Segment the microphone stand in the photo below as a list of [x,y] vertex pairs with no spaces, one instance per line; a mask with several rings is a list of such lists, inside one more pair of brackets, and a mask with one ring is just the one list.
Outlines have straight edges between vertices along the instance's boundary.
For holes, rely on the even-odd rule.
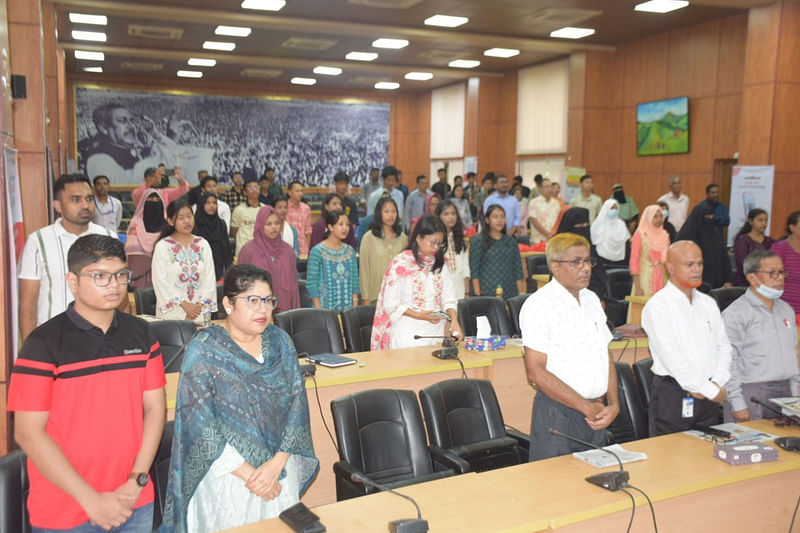
[[755,396],[750,397],[751,402],[761,406],[779,415],[778,420],[784,420],[788,421],[789,425],[794,424],[800,426],[800,420],[794,415],[788,415],[761,401]]
[[415,500],[409,496],[400,493],[386,486],[377,483],[364,476],[352,472],[350,478],[353,483],[360,483],[370,486],[379,490],[384,491],[411,501],[417,511],[417,518],[403,519],[394,520],[389,522],[389,529],[390,533],[426,533],[428,530],[428,522],[422,518],[421,511]]
[[584,479],[589,483],[597,485],[609,491],[617,491],[626,486],[629,479],[629,473],[624,470],[622,462],[617,454],[594,444],[560,432],[550,427],[549,433],[555,436],[559,436],[592,448],[597,449],[609,454],[615,458],[619,464],[619,472],[604,472],[590,476]]

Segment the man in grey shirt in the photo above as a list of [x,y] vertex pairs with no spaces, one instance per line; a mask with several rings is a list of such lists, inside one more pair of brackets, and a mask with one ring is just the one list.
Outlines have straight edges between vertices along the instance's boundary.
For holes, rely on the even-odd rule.
[[417,188],[408,195],[405,202],[405,213],[402,218],[407,231],[410,229],[411,221],[415,218],[423,215],[424,205],[426,197],[428,193],[428,178],[424,175],[420,175],[416,177]]
[[743,268],[749,287],[745,293],[726,308],[722,316],[732,348],[731,378],[728,384],[728,400],[724,406],[725,422],[737,422],[773,417],[776,415],[750,400],[754,395],[760,402],[770,405],[769,398],[800,395],[800,372],[798,368],[797,351],[798,338],[794,312],[790,306],[781,299],[786,275],[781,258],[771,251],[756,250],[745,258]]

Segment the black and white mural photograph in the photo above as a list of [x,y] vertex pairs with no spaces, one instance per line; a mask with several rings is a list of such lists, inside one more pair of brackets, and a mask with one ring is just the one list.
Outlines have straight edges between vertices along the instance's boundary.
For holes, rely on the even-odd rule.
[[135,185],[141,182],[146,168],[164,164],[169,168],[179,165],[190,184],[196,184],[198,171],[205,170],[218,177],[221,183],[229,183],[231,172],[242,172],[245,178],[261,176],[267,167],[274,168],[277,181],[284,185],[296,179],[308,186],[328,186],[336,172],[343,170],[351,176],[353,186],[365,182],[371,167],[383,167],[388,161],[390,118],[390,104],[374,102],[350,102],[226,96],[217,95],[131,91],[85,87],[76,87],[76,122],[78,145],[78,169],[89,176],[107,175],[112,185]]

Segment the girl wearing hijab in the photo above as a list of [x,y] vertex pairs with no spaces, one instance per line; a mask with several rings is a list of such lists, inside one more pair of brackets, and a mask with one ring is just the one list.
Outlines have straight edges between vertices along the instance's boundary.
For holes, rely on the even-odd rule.
[[238,258],[238,264],[247,264],[255,266],[267,271],[271,274],[274,294],[278,298],[275,309],[277,313],[301,307],[300,302],[296,260],[294,250],[282,239],[281,232],[284,222],[277,212],[273,207],[265,206],[258,211],[254,226],[254,238],[243,247]]
[[441,202],[441,196],[437,193],[433,192],[429,192],[427,196],[423,205],[423,215],[414,218],[411,222],[409,233],[413,233],[414,228],[416,224],[421,218],[423,216],[427,214],[431,214],[435,215],[436,210]]
[[149,188],[144,191],[142,196],[144,200],[139,203],[127,229],[127,237],[125,245],[125,251],[128,258],[128,265],[133,273],[129,286],[135,290],[143,288],[152,287],[151,263],[154,248],[161,235],[161,231],[166,218],[166,212],[164,199],[160,190],[153,188]]
[[598,255],[603,261],[605,268],[628,268],[625,262],[626,244],[630,236],[626,223],[619,218],[619,209],[618,202],[614,199],[609,199],[603,205],[597,217],[590,227],[591,241],[596,247]]
[[203,193],[198,202],[195,217],[195,235],[204,238],[211,248],[213,257],[215,276],[216,280],[220,281],[232,263],[233,255],[229,240],[227,227],[224,222],[219,216],[217,210],[217,196],[212,193]]
[[637,229],[633,236],[631,245],[630,272],[633,279],[632,296],[650,296],[664,287],[667,279],[665,264],[667,249],[670,244],[669,235],[663,226],[664,218],[660,205],[649,205],[644,209]]

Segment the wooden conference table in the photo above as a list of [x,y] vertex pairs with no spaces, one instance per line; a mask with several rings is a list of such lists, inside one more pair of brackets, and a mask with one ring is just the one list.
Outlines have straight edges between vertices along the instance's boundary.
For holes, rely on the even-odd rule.
[[[430,356],[434,347],[427,347],[365,352],[347,355],[358,360],[358,364],[333,369],[317,366],[316,382],[318,389],[315,393],[313,380],[306,380],[312,436],[315,452],[320,460],[320,472],[302,499],[309,507],[336,502],[335,484],[332,466],[338,459],[338,454],[325,428],[320,415],[320,404],[331,433],[333,426],[330,404],[331,400],[359,391],[380,388],[419,390],[440,381],[461,377],[461,368],[456,360],[441,360]],[[506,424],[526,433],[530,431],[530,419],[535,391],[527,381],[520,342],[493,352],[470,352],[461,347],[460,356],[469,377],[490,380],[494,386]],[[646,339],[633,339],[610,344],[612,355],[629,363],[649,356]],[[168,420],[173,418],[178,379],[178,373],[169,373],[167,377],[167,396]],[[315,394],[319,393],[319,406]]]
[[[681,433],[624,444],[625,449],[646,452],[648,460],[624,465],[633,484],[648,493],[654,504],[659,532],[679,531],[787,531],[800,490],[800,454],[780,450],[778,461],[753,465],[730,466],[712,457],[713,444]],[[551,531],[583,532],[625,531],[631,514],[631,500],[624,492],[610,492],[585,482],[583,478],[601,471],[568,456],[476,474],[472,473],[404,488],[399,491],[416,499],[432,531],[521,532]],[[413,505],[390,494],[380,493],[318,507],[313,510],[331,532],[366,532],[385,531],[389,520],[416,516]],[[651,516],[644,497],[633,491],[637,506],[632,531],[653,531]],[[278,518],[229,530],[236,533],[291,532]],[[771,422],[758,421],[746,424],[759,430],[783,436],[800,436],[798,428],[774,428]]]

